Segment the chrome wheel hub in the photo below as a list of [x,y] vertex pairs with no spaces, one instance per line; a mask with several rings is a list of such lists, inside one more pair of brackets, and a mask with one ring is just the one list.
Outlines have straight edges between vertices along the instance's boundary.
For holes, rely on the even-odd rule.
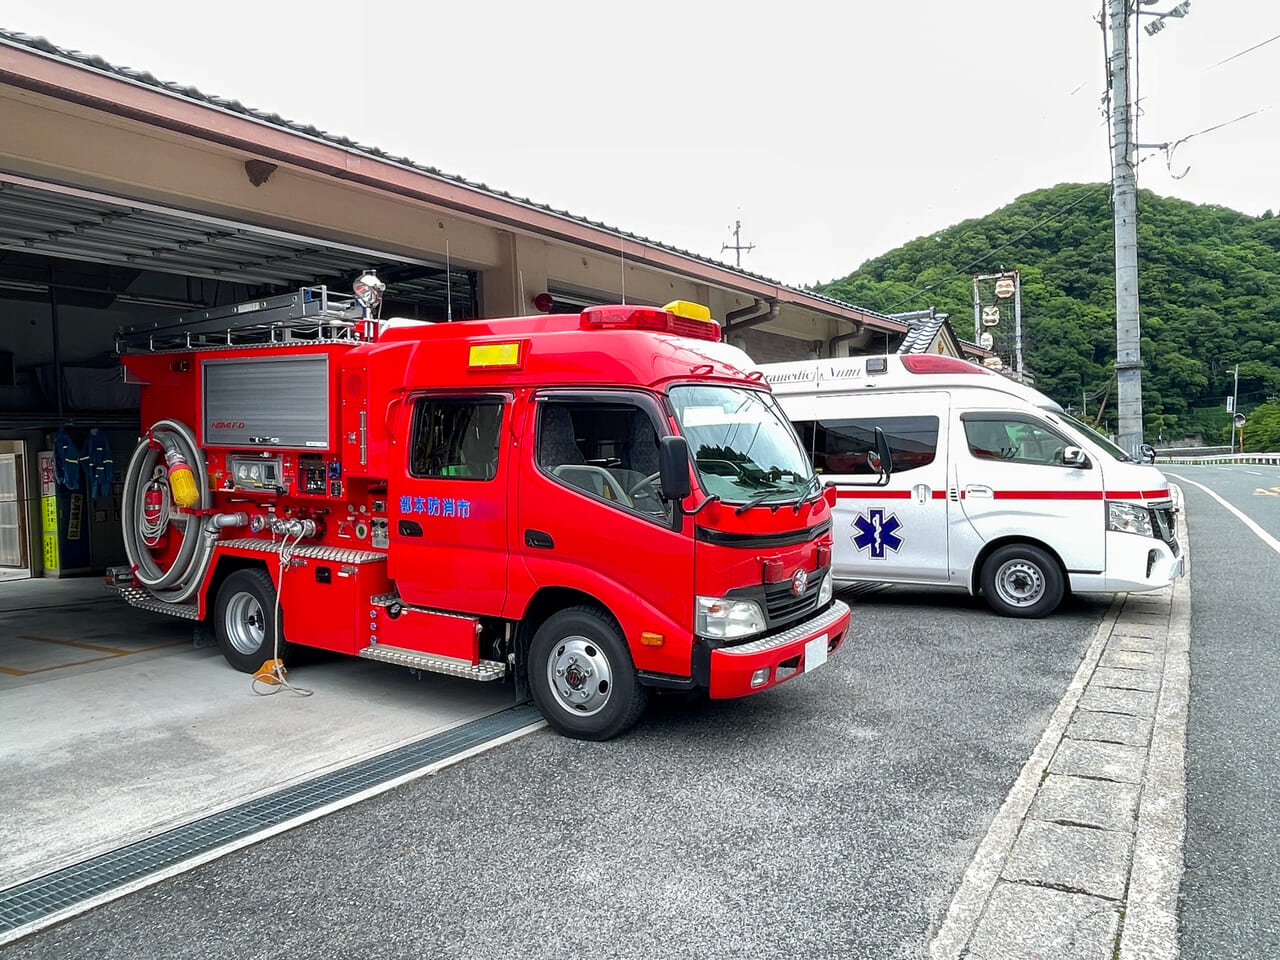
[[557,703],[568,712],[581,716],[591,716],[603,709],[609,700],[612,684],[612,672],[610,663],[600,647],[585,637],[574,636],[563,639],[553,650],[547,662],[547,678]]

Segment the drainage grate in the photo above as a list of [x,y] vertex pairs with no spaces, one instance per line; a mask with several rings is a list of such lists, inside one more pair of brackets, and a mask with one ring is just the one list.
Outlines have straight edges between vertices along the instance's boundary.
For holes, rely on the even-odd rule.
[[403,775],[441,761],[539,721],[542,717],[532,705],[525,704],[482,718],[330,773],[32,880],[0,891],[0,944],[10,941],[10,932],[226,844],[239,840]]

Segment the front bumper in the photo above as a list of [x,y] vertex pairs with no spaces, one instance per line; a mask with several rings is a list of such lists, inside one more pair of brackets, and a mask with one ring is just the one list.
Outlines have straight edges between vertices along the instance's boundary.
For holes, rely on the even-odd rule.
[[[731,698],[749,695],[771,688],[796,675],[813,669],[839,648],[846,635],[850,619],[850,610],[847,604],[837,600],[828,609],[808,620],[778,633],[739,645],[715,648],[710,655],[710,678],[708,689],[710,698]],[[824,641],[826,650],[816,662],[809,662],[812,655],[806,655],[807,646],[819,640]],[[763,682],[752,683],[753,675],[762,670],[767,672]]]

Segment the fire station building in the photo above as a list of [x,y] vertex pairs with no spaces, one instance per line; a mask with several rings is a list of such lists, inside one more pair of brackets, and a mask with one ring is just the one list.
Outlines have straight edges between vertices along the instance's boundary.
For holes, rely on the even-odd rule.
[[162,321],[182,313],[323,285],[346,294],[358,274],[373,268],[387,285],[383,315],[438,321],[579,310],[590,304],[619,302],[660,305],[678,299],[707,304],[728,338],[760,362],[899,350],[959,353],[962,347],[945,324],[884,316],[822,297],[316,130],[34,38],[0,31],[0,340],[0,578],[85,573],[119,561],[119,483],[110,481],[106,461],[115,459],[117,479],[139,430],[137,397],[121,377],[113,339],[120,328]]

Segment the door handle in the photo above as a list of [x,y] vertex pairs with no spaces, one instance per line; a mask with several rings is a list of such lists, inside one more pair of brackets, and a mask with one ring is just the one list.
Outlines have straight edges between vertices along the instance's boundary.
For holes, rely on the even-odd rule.
[[527,546],[532,548],[547,549],[554,549],[554,541],[550,534],[537,530],[531,529],[527,529],[524,533],[524,541]]
[[980,498],[993,498],[993,492],[991,487],[984,485],[969,485],[964,488],[964,494],[967,497]]
[[423,528],[418,522],[410,520],[402,519],[398,521],[397,527],[400,535],[407,537],[419,537],[423,536]]

